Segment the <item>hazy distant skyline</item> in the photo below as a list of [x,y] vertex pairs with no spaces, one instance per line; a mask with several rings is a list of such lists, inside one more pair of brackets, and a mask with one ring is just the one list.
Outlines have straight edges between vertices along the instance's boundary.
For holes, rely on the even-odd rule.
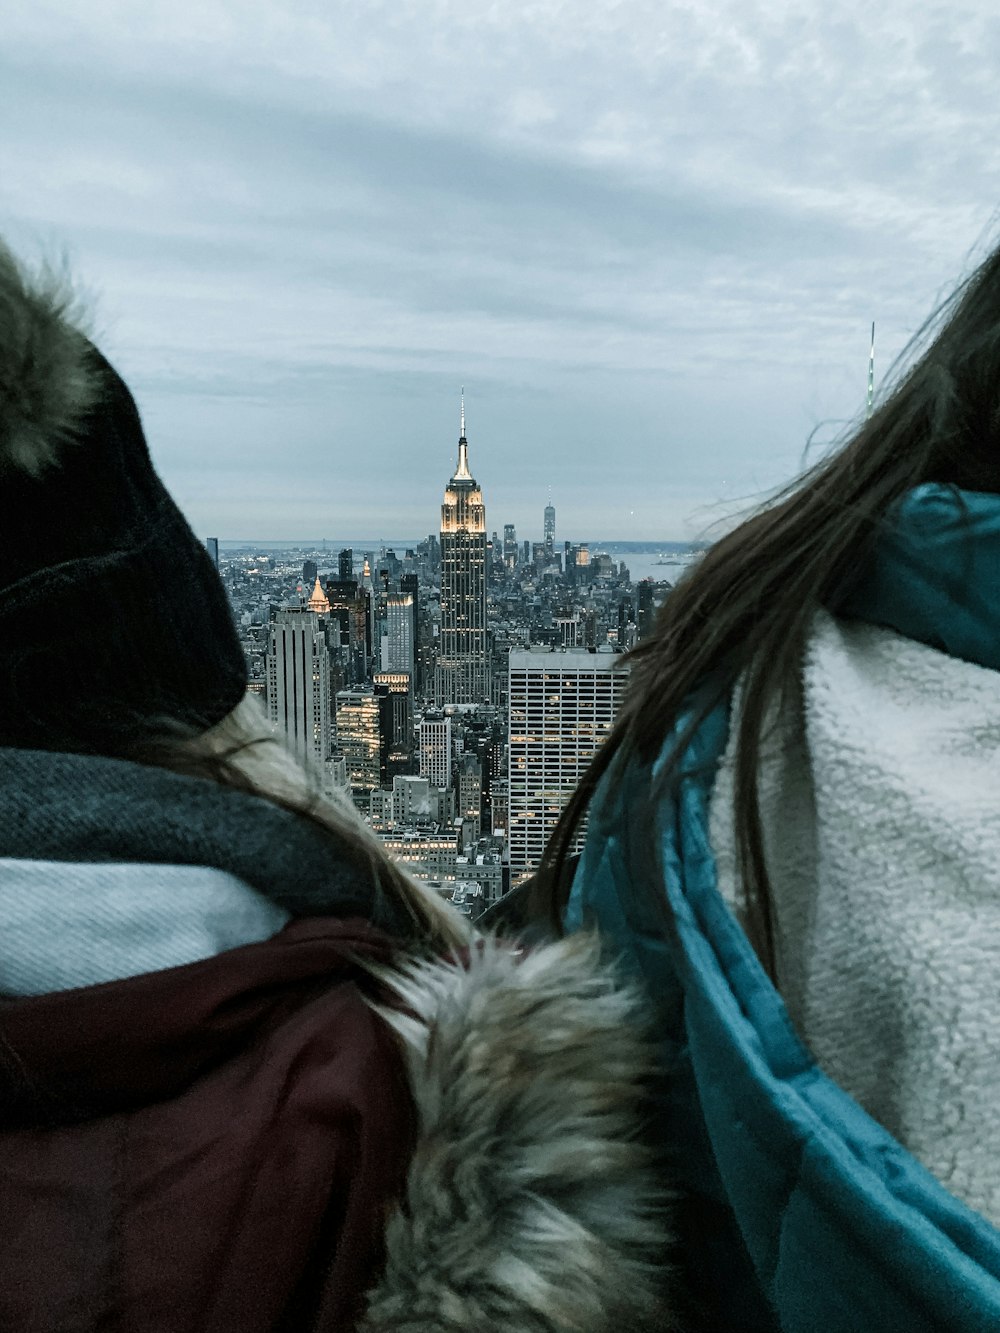
[[490,530],[514,521],[520,538],[538,539],[550,493],[564,533],[595,539],[689,539],[734,504],[780,484],[798,470],[809,437],[824,441],[863,410],[870,321],[878,321],[877,377],[993,234],[1000,147],[995,100],[1000,21],[991,3],[843,4],[809,12],[787,0],[630,0],[610,6],[555,0],[498,5],[489,0],[365,0],[356,4],[176,2],[153,10],[119,1],[14,3],[5,14],[0,76],[7,131],[0,142],[0,231],[27,256],[67,250],[84,285],[96,293],[95,332],[136,393],[158,467],[199,534],[268,541],[348,530],[427,533],[436,529],[443,488],[455,465],[460,387],[465,385],[471,468],[483,487]]

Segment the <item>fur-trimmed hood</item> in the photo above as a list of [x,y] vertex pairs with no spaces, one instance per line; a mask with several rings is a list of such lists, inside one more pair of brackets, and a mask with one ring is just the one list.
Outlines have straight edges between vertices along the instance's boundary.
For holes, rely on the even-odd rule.
[[645,1090],[653,1065],[635,1000],[601,961],[594,937],[580,936],[523,954],[494,939],[474,951],[467,965],[413,961],[397,971],[380,971],[401,1007],[382,1011],[403,1042],[418,1115],[418,1142],[408,1171],[405,1201],[387,1226],[387,1270],[371,1296],[364,1333],[440,1333],[479,1329],[500,1333],[664,1329],[673,1326],[661,1299],[667,1260],[666,1201],[655,1164],[643,1140]]

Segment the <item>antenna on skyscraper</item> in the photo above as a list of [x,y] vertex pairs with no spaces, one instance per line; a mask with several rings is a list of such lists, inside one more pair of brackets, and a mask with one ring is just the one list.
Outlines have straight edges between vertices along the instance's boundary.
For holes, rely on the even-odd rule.
[[866,419],[870,418],[873,412],[874,374],[875,328],[874,320],[871,329],[871,338],[867,390]]
[[462,386],[461,391],[460,431],[460,438],[465,439],[465,422],[464,399],[464,386]]

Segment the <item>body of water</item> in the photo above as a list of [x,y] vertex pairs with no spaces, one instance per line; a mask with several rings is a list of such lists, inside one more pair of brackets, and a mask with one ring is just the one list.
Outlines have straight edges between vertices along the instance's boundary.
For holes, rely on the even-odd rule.
[[[322,542],[296,541],[281,542],[269,541],[255,543],[248,540],[220,540],[220,548],[229,555],[241,550],[262,552],[279,551],[296,552],[316,559],[322,570],[334,566],[340,549],[348,547],[354,551],[355,565],[359,571],[364,553],[392,549],[401,559],[406,549],[414,549],[417,543],[415,539],[365,538],[339,541],[326,540],[325,550]],[[679,543],[652,544],[647,548],[627,543],[606,543],[592,542],[588,544],[592,555],[602,552],[610,553],[617,564],[625,562],[634,583],[647,578],[674,583],[692,560],[693,550]]]
[[[687,551],[663,551],[659,549],[612,552],[617,563],[624,562],[629,570],[632,581],[637,582],[650,577],[656,581],[668,581],[673,585],[692,561],[692,554]],[[601,549],[592,547],[592,552]]]

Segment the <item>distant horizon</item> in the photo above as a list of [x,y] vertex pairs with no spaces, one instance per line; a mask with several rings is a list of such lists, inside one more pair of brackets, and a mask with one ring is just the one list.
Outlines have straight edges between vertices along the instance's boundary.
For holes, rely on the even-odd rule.
[[[431,533],[420,537],[344,538],[269,540],[217,538],[220,549],[267,549],[309,551],[319,551],[325,546],[330,548],[328,554],[335,555],[342,549],[365,550],[375,548],[397,549],[414,548]],[[656,539],[649,540],[585,538],[574,540],[572,544],[606,548],[617,551],[679,551],[704,548],[708,543],[694,540]],[[554,550],[562,552],[566,538],[556,542]],[[536,540],[528,539],[535,546]],[[518,539],[520,544],[526,539]]]

